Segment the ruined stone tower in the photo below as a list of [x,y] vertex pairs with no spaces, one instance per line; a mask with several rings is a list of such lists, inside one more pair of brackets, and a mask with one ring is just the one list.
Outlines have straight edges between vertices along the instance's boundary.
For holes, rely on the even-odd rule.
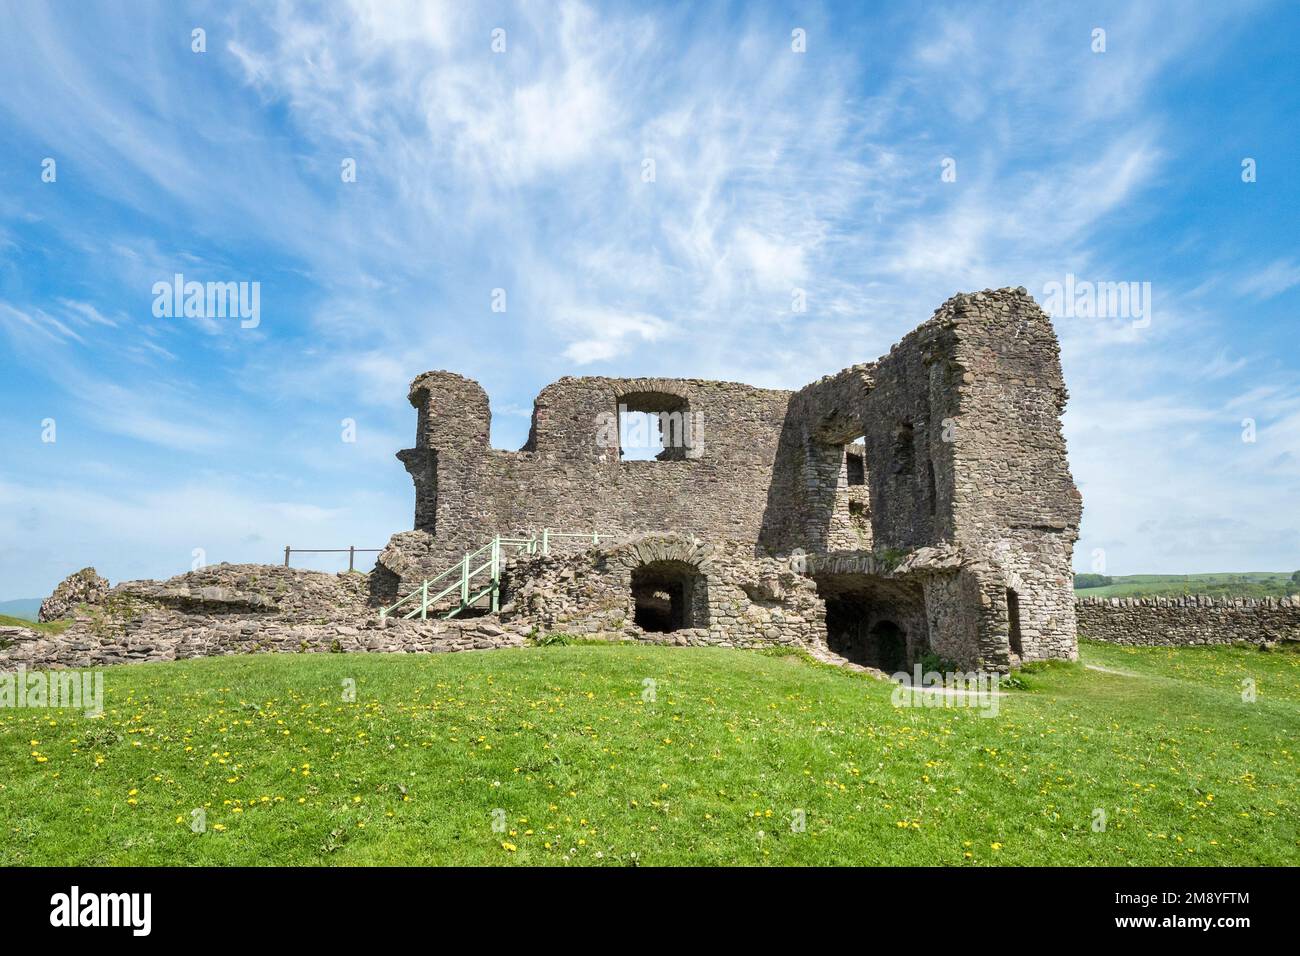
[[[451,372],[432,371],[415,378],[408,395],[418,414],[415,447],[398,453],[416,485],[415,530],[394,536],[373,577],[381,597],[403,593],[496,535],[524,535],[546,528],[613,534],[615,543],[519,564],[511,578],[514,601],[501,614],[529,615],[543,627],[690,643],[800,643],[886,670],[910,666],[929,653],[961,666],[1005,667],[1020,660],[1077,656],[1071,562],[1082,506],[1068,468],[1059,418],[1067,398],[1051,321],[1022,288],[956,295],[876,362],[852,366],[793,392],[690,379],[562,378],[537,396],[528,442],[517,452],[490,448],[488,398],[479,384]],[[613,419],[619,407],[656,414],[668,433],[658,460],[626,460]]]

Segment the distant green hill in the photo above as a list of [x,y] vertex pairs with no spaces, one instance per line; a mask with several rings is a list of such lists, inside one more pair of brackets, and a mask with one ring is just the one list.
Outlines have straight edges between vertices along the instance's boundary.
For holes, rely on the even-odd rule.
[[0,626],[23,627],[43,633],[50,634],[58,634],[67,629],[73,622],[69,619],[40,623],[24,618],[0,614]]
[[1298,572],[1239,572],[1186,575],[1144,575],[1110,576],[1100,579],[1111,582],[1102,586],[1078,587],[1084,583],[1091,584],[1098,580],[1099,576],[1081,574],[1076,577],[1076,594],[1080,596],[1111,597],[1163,597],[1193,594],[1226,597],[1280,597],[1300,593],[1300,581],[1295,580]]
[[4,615],[34,621],[36,620],[41,602],[41,598],[30,598],[5,601],[0,601],[0,615]]

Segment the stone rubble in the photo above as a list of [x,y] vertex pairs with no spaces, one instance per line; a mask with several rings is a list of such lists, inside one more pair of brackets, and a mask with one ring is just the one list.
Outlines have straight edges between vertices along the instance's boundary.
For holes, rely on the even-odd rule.
[[38,620],[42,622],[55,621],[69,616],[78,604],[87,603],[98,603],[109,591],[109,582],[97,573],[94,568],[85,568],[70,575],[56,587],[53,593],[42,602],[38,614]]
[[164,581],[126,581],[69,610],[72,624],[58,635],[22,628],[0,628],[0,669],[85,667],[249,653],[277,652],[294,653],[357,652],[429,653],[522,646],[526,633],[486,618],[459,620],[380,620],[368,603],[368,581],[362,573],[329,574],[268,565],[214,565]]

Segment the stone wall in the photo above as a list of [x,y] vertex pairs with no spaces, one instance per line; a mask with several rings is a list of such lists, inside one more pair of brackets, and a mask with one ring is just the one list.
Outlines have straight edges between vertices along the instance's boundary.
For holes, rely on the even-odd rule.
[[[959,578],[935,586],[944,603],[936,616],[918,614],[912,591],[877,587],[871,617],[910,616],[909,647],[935,643],[961,649],[967,664],[1076,656],[1071,561],[1082,505],[1068,466],[1059,418],[1067,397],[1052,323],[1023,288],[956,295],[876,362],[854,365],[792,393],[691,379],[564,378],[542,390],[535,403],[529,439],[519,452],[491,449],[488,397],[477,383],[451,372],[428,372],[414,379],[408,397],[417,411],[416,446],[398,453],[416,485],[415,528],[392,537],[371,578],[376,600],[390,602],[499,534],[528,536],[545,527],[574,531],[681,534],[758,558],[868,551],[895,556],[952,544],[965,555]],[[668,449],[658,461],[624,460],[613,415],[621,403],[632,409],[689,416],[689,449]],[[941,619],[948,632],[934,634],[932,619]]]
[[[78,613],[71,635],[91,649],[122,645],[136,659],[225,646],[292,643],[301,627],[372,627],[379,604],[390,604],[498,536],[531,537],[544,528],[613,536],[593,550],[585,540],[553,539],[552,554],[512,565],[500,624],[524,630],[596,633],[648,640],[745,646],[786,643],[824,652],[832,636],[865,662],[884,647],[912,662],[931,651],[961,666],[1006,668],[1026,660],[1077,656],[1071,561],[1082,506],[1068,468],[1059,421],[1066,397],[1052,323],[1023,288],[956,295],[876,362],[856,364],[793,392],[693,379],[564,378],[540,391],[527,441],[518,452],[492,449],[488,396],[476,382],[447,371],[430,371],[415,378],[407,397],[417,412],[415,446],[397,453],[415,484],[414,529],[393,535],[370,575],[331,576],[253,566],[222,566],[163,582],[130,582],[113,589],[103,601],[111,615]],[[660,416],[671,430],[658,461],[627,460],[620,446],[619,407]],[[71,581],[53,604],[67,606],[98,582]],[[310,645],[356,635],[335,632],[309,636]],[[858,570],[825,570],[844,557],[863,564]],[[834,611],[836,635],[827,634],[828,607]],[[821,572],[794,570],[807,557]]]
[[[966,575],[978,578],[960,585],[961,600],[944,613],[948,626],[962,633],[974,626],[978,651],[967,659],[1018,661],[1076,656],[1071,560],[1081,514],[1081,499],[1070,474],[1059,420],[1067,397],[1051,320],[1022,288],[955,296],[876,363],[855,366],[811,384],[793,395],[782,432],[760,547],[772,552],[836,552],[849,544],[894,554],[953,542],[966,554]],[[855,499],[842,460],[862,447],[868,497]],[[1011,603],[1018,604],[1018,636],[1013,634]],[[870,530],[858,532],[864,512]]]
[[[785,414],[789,393],[730,383],[683,379],[562,378],[537,396],[529,440],[519,452],[489,447],[490,416],[486,394],[477,383],[451,372],[421,374],[411,385],[409,399],[417,411],[417,446],[398,453],[417,489],[414,530],[395,536],[378,561],[385,573],[375,579],[379,597],[391,598],[401,581],[418,583],[497,535],[527,535],[546,527],[567,531],[635,534],[669,530],[717,540],[757,541],[771,477],[779,424]],[[692,423],[689,448],[670,449],[664,460],[624,460],[620,455],[616,415],[620,404],[636,409],[675,414]]]
[[[820,659],[892,671],[909,668],[931,652],[954,664],[1004,670],[1016,662],[1001,643],[981,643],[981,635],[993,634],[997,610],[978,588],[989,578],[954,546],[918,549],[899,560],[884,562],[871,552],[802,556],[793,561],[752,555],[736,543],[717,545],[679,535],[647,535],[610,547],[590,547],[577,554],[526,557],[509,564],[501,620],[537,636],[560,633],[677,644],[752,647],[782,645],[802,648]],[[638,572],[661,566],[694,583],[678,596],[689,608],[683,627],[662,633],[637,621]],[[898,656],[881,655],[879,627],[898,634]]]
[[72,615],[79,604],[88,603],[100,603],[109,592],[109,582],[97,573],[94,568],[87,567],[70,575],[57,585],[53,593],[41,602],[37,619],[42,622],[49,622],[66,618]]
[[1060,418],[1068,397],[1059,362],[1059,346],[1048,317],[1023,289],[976,293],[947,302],[958,335],[953,371],[960,383],[953,445],[955,482],[953,537],[991,566],[982,587],[991,604],[997,634],[1009,634],[1008,602],[1013,594],[1018,599],[1023,660],[1077,657],[1072,560],[1083,504],[1069,470]]
[[353,573],[331,574],[264,565],[214,565],[164,581],[129,581],[108,590],[92,603],[80,602],[71,613],[71,626],[56,635],[24,628],[6,628],[0,635],[0,669],[93,666],[260,652],[434,652],[518,646],[524,642],[523,632],[486,618],[464,621],[381,621],[367,603],[369,590],[365,575]]
[[253,653],[350,653],[354,652],[433,653],[523,646],[525,634],[485,619],[442,621],[380,621],[374,617],[352,624],[342,622],[319,624],[248,618],[231,614],[180,621],[151,619],[134,628],[108,633],[80,630],[52,636],[23,628],[0,628],[0,670],[91,667]]
[[1201,596],[1163,598],[1107,598],[1087,597],[1076,599],[1076,614],[1080,636],[1094,640],[1130,645],[1175,646],[1286,641],[1300,641],[1300,598],[1228,598]]
[[[589,548],[577,554],[537,556],[516,561],[509,568],[501,620],[540,634],[555,632],[684,645],[825,647],[824,608],[813,583],[779,560],[743,554],[735,544],[712,545],[681,535],[646,535],[609,548]],[[686,625],[670,632],[647,631],[635,621],[634,574],[642,567],[663,567],[692,582],[685,600],[690,605]]]

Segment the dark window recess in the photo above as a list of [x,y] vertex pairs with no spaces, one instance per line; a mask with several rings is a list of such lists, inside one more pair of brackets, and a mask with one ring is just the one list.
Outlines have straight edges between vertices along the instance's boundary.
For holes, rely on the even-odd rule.
[[673,561],[657,561],[634,569],[631,578],[631,588],[634,605],[634,623],[647,632],[664,633],[697,626],[704,626],[704,622],[695,622],[693,609],[699,578],[699,571],[688,563]]
[[1010,649],[1012,653],[1019,657],[1023,656],[1019,602],[1017,593],[1011,589],[1007,589],[1006,596],[1009,620],[1009,633]]
[[847,482],[848,486],[861,486],[865,484],[865,465],[863,456],[859,454],[846,453]]
[[869,637],[873,646],[879,669],[891,674],[904,670],[906,666],[906,637],[901,628],[892,621],[882,620],[875,624],[869,633]]
[[910,475],[915,473],[915,457],[914,430],[912,424],[903,423],[895,430],[892,452],[892,470],[894,474]]

